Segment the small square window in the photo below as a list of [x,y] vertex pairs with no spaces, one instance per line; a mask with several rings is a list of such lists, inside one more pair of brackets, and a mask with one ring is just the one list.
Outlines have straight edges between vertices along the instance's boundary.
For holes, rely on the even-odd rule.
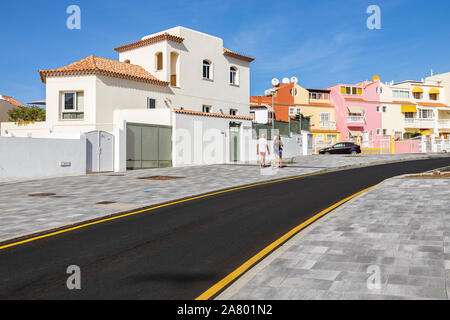
[[230,109],[230,115],[236,116],[238,114],[238,110],[236,109]]
[[205,113],[210,113],[212,108],[211,106],[203,105],[202,111]]
[[385,106],[383,106],[383,111],[384,113],[387,112],[387,107]]

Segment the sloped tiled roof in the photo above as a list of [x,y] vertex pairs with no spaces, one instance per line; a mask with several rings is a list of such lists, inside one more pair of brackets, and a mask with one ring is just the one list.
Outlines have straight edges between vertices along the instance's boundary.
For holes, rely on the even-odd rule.
[[243,60],[249,62],[251,62],[255,60],[255,58],[250,57],[236,53],[228,49],[224,48],[223,50],[223,54],[227,56],[229,56],[238,59]]
[[25,105],[24,105],[13,98],[8,96],[2,96],[1,99],[6,101],[13,105],[20,107],[25,107]]
[[182,43],[184,40],[184,38],[167,33],[163,33],[152,37],[119,47],[114,48],[115,51],[119,52],[123,52],[131,50],[149,45],[166,40],[178,43]]
[[59,76],[66,76],[89,75],[93,74],[116,77],[131,80],[148,83],[160,86],[168,86],[169,83],[158,79],[145,70],[143,67],[127,63],[94,56],[90,56],[63,67],[51,70],[39,70],[42,82],[46,82],[46,77]]
[[251,117],[239,116],[230,115],[222,114],[210,113],[195,111],[187,110],[173,109],[173,110],[175,113],[191,115],[200,116],[212,117],[225,118],[235,119],[246,120],[252,120],[252,118]]

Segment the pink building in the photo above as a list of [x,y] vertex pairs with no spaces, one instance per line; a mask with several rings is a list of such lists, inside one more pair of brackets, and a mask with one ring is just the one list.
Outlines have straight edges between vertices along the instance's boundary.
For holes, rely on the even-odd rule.
[[382,110],[380,104],[380,83],[376,77],[374,82],[365,81],[354,85],[338,84],[329,88],[331,91],[331,102],[335,107],[335,114],[337,129],[341,134],[341,141],[358,141],[359,137],[363,147],[378,147],[379,141],[383,138],[382,121]]

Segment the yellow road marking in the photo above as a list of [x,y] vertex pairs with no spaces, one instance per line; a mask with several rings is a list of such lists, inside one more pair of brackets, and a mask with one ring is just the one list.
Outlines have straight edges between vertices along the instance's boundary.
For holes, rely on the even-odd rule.
[[272,243],[254,256],[230,274],[209,289],[197,298],[195,300],[208,300],[217,294],[266,256],[295,235],[321,217],[350,200],[376,187],[376,185],[363,190],[333,205],[314,216],[293,229]]
[[325,174],[331,171],[322,171],[298,176],[275,180],[252,184],[219,191],[199,196],[189,198],[160,205],[150,208],[125,214],[103,219],[96,221],[65,229],[34,237],[20,241],[1,246],[0,245],[0,250],[3,250],[12,247],[27,243],[41,239],[50,237],[65,233],[79,229],[95,225],[102,223],[119,219],[127,217],[141,213],[153,211],[157,209],[174,205],[191,201],[225,193],[249,188],[292,180],[298,179],[306,177]]

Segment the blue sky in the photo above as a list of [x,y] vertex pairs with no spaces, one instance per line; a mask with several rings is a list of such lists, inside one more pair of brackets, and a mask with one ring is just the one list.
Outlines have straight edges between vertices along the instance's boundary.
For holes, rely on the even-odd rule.
[[[118,59],[114,47],[139,40],[143,36],[180,25],[223,38],[225,47],[256,58],[251,70],[251,95],[262,94],[270,85],[271,79],[296,76],[300,79],[300,85],[310,88],[325,88],[340,82],[354,83],[371,78],[375,74],[380,75],[383,81],[419,80],[430,73],[430,69],[442,73],[450,71],[450,24],[448,17],[450,10],[450,1],[392,0],[329,0],[282,0],[278,1],[228,0],[115,1],[97,0],[70,1],[60,0],[42,0],[38,1],[9,1],[2,5],[0,24],[0,94],[12,95],[24,103],[45,97],[45,87],[40,81],[37,70],[59,67],[93,54],[107,58]],[[66,25],[66,8],[73,3],[81,7],[82,30],[67,30]],[[367,15],[366,10],[369,5],[378,5],[381,9],[382,30],[369,30],[366,26]]]

